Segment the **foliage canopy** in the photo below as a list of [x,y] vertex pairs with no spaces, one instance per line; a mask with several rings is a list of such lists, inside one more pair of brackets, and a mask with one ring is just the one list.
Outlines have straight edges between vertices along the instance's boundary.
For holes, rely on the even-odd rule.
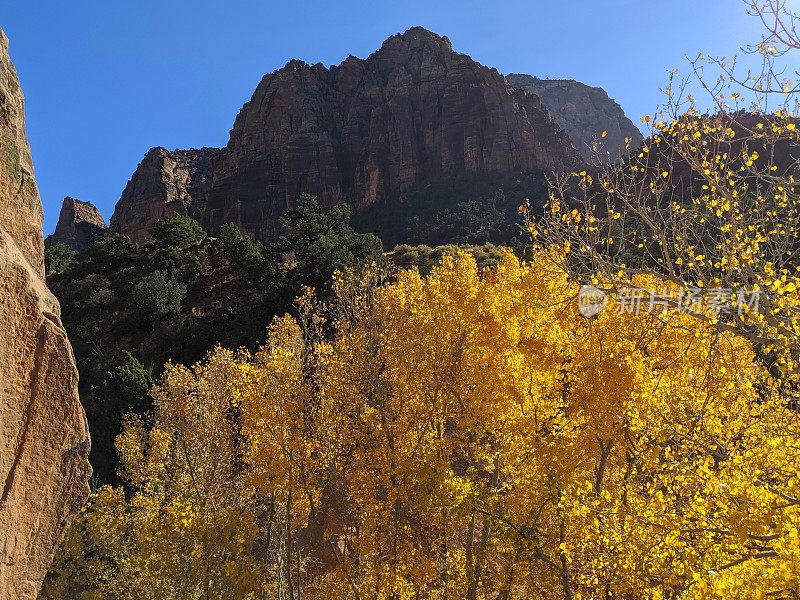
[[[129,502],[103,489],[66,546],[82,548],[87,537],[134,528],[137,538],[112,537],[118,569],[135,569],[129,580],[172,581],[175,588],[201,593],[202,578],[213,572],[214,586],[295,597],[462,598],[709,598],[762,597],[798,585],[800,495],[798,414],[786,406],[746,339],[682,312],[629,315],[610,308],[589,321],[577,313],[574,284],[541,253],[524,265],[507,251],[496,269],[481,273],[470,255],[448,256],[424,279],[414,269],[379,287],[376,273],[340,278],[335,289],[342,308],[333,339],[322,336],[322,315],[309,294],[299,300],[297,316],[275,320],[265,348],[253,356],[218,350],[193,370],[171,365],[158,391],[156,425],[150,429],[134,422],[118,440],[126,477],[139,491]],[[198,566],[150,557],[150,552],[174,552],[172,543],[197,548],[185,558]],[[115,576],[96,580],[97,589],[117,590]],[[168,515],[177,515],[200,528],[192,534]],[[209,570],[223,556],[230,567]],[[151,521],[130,521],[152,513]]]

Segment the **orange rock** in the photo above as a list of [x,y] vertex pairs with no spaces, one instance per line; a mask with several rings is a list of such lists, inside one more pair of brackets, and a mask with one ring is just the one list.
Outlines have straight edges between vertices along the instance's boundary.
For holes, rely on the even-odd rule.
[[30,148],[25,133],[24,99],[16,72],[8,53],[8,39],[0,28],[0,227],[11,235],[27,259],[39,274],[43,276],[43,237],[42,230],[43,212],[35,180]]
[[34,600],[60,540],[89,494],[88,480],[92,470],[88,462],[90,440],[84,412],[78,397],[78,375],[71,347],[60,319],[60,306],[43,281],[42,209],[33,177],[33,169],[24,127],[23,101],[15,71],[9,60],[7,40],[0,30],[0,139],[4,145],[0,157],[0,285],[0,324],[2,339],[0,343],[0,599],[5,600]]

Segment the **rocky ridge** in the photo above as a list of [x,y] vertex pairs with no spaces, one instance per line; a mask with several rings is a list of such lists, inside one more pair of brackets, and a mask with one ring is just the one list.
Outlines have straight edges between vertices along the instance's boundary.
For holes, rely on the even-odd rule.
[[188,214],[202,199],[211,166],[211,159],[219,150],[214,148],[169,151],[161,146],[149,150],[127,184],[110,220],[110,230],[129,236],[137,245],[142,245],[147,240],[149,230],[158,219],[177,213]]
[[102,216],[96,207],[91,202],[84,202],[67,196],[63,202],[58,221],[54,233],[45,238],[45,247],[48,248],[61,242],[79,253],[85,254],[91,251],[96,241],[104,235],[107,230],[107,226]]
[[612,161],[625,152],[625,138],[630,139],[630,148],[636,148],[643,140],[642,134],[626,115],[620,106],[601,87],[593,87],[574,80],[541,79],[525,74],[507,74],[506,79],[514,88],[522,89],[539,96],[541,100],[572,140],[575,146],[587,162],[596,162],[591,150],[594,140],[600,138],[603,132],[607,132],[601,152]]

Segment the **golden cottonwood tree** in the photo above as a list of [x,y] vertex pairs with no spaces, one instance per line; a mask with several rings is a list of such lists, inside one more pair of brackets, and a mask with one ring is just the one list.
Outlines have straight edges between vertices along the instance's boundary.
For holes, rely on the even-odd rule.
[[590,321],[577,314],[573,285],[541,255],[525,266],[507,252],[497,270],[480,273],[468,255],[446,260],[425,280],[413,271],[400,274],[396,282],[379,288],[341,281],[338,291],[346,306],[332,342],[306,335],[309,328],[288,318],[273,327],[269,347],[242,366],[239,390],[253,464],[266,469],[255,484],[266,492],[306,498],[296,510],[299,539],[304,520],[320,523],[318,541],[330,549],[323,562],[307,546],[300,557],[297,582],[306,595],[393,598],[751,597],[793,589],[797,584],[797,415],[775,395],[747,339],[681,312],[634,315],[608,310]]
[[[67,537],[42,594],[48,598],[261,598],[446,599],[662,599],[800,598],[800,425],[796,399],[800,320],[796,150],[800,124],[785,103],[776,112],[739,104],[741,95],[727,88],[735,67],[719,59],[725,78],[708,88],[718,111],[705,116],[677,82],[669,87],[669,103],[646,145],[624,163],[585,171],[558,182],[536,232],[542,242],[526,264],[506,252],[497,268],[480,272],[470,256],[445,257],[427,278],[408,270],[387,282],[373,273],[337,280],[336,311],[324,311],[309,292],[299,300],[297,315],[273,322],[265,348],[253,355],[217,350],[193,369],[171,365],[155,393],[157,409],[152,422],[130,421],[117,443],[129,489],[101,488]],[[794,84],[778,76],[773,59],[800,46],[782,2],[751,3],[771,31],[754,49],[765,61],[762,75],[737,80],[762,98],[796,91]],[[610,294],[609,306],[591,318],[581,316],[577,300],[582,281]],[[690,292],[698,301],[689,308],[673,299],[650,311],[653,290],[670,299]],[[740,308],[737,293],[759,293],[759,303]],[[645,295],[636,306],[622,304],[624,289]],[[719,290],[735,292],[721,301]]]
[[[549,203],[531,229],[544,246],[570,250],[561,258],[558,252],[551,257],[576,279],[602,281],[605,292],[614,293],[629,285],[631,276],[644,273],[656,276],[656,282],[673,284],[722,308],[712,316],[701,312],[694,315],[750,339],[792,389],[798,385],[797,358],[800,347],[800,268],[798,236],[800,221],[800,172],[798,158],[800,123],[797,113],[797,84],[786,76],[791,57],[800,49],[800,39],[795,28],[798,17],[782,0],[746,0],[742,3],[764,24],[764,37],[748,49],[761,62],[761,70],[743,72],[733,58],[698,55],[691,63],[693,78],[680,81],[674,72],[666,89],[666,100],[656,116],[641,119],[651,128],[651,136],[625,161],[556,178]],[[688,92],[696,87],[703,96],[699,100]],[[731,310],[736,305],[746,305],[747,310]]]
[[134,495],[106,488],[97,495],[65,543],[46,591],[54,598],[74,597],[69,590],[84,590],[87,598],[370,598],[403,599],[740,598],[797,596],[800,558],[800,436],[796,411],[788,405],[744,336],[679,311],[623,312],[613,302],[591,319],[579,315],[575,286],[542,250],[526,264],[507,251],[496,269],[480,271],[469,254],[447,257],[425,279],[412,269],[383,282],[373,273],[337,281],[338,310],[327,324],[309,292],[299,301],[299,318],[285,317],[271,325],[268,344],[253,356],[217,350],[192,370],[171,365],[155,394],[158,406],[152,426],[131,422],[117,442]]
[[258,533],[252,493],[240,455],[241,440],[238,431],[236,408],[229,383],[237,371],[231,353],[220,349],[204,363],[191,368],[170,364],[153,394],[156,406],[153,422],[147,425],[139,419],[128,421],[116,442],[121,460],[121,474],[128,483],[128,490],[106,486],[93,495],[64,540],[41,593],[42,598],[143,600],[240,599],[259,587],[263,576],[251,550]]

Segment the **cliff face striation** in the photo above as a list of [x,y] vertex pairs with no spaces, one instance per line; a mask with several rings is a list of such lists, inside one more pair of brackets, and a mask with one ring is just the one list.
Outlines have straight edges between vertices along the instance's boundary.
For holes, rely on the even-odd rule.
[[[417,26],[386,40],[380,49],[365,59],[350,57],[337,66],[310,65],[295,59],[281,69],[265,76],[236,119],[227,146],[218,152],[178,159],[179,151],[151,150],[129,183],[111,220],[111,229],[125,233],[141,244],[152,221],[172,210],[185,210],[214,235],[221,225],[230,221],[262,241],[275,237],[281,230],[280,215],[304,192],[315,194],[324,208],[347,200],[356,210],[383,201],[402,201],[403,193],[416,184],[444,177],[558,169],[581,161],[579,153],[536,95],[513,89],[501,74],[453,51],[449,40]],[[207,175],[204,190],[198,194],[200,181]],[[188,176],[193,186],[180,186]]]
[[612,160],[623,154],[628,154],[625,150],[625,138],[630,138],[630,148],[636,148],[643,140],[642,134],[624,113],[622,109],[602,88],[589,86],[573,80],[544,80],[524,74],[508,74],[505,79],[515,88],[525,90],[539,96],[541,100],[572,140],[578,150],[587,162],[596,162],[591,149],[595,137],[599,139],[603,132],[608,132],[600,153]]
[[107,225],[96,207],[91,202],[84,202],[67,196],[63,202],[58,221],[54,233],[45,238],[45,247],[50,247],[61,242],[79,253],[85,254],[91,251],[96,241],[104,235],[107,230]]
[[87,459],[90,443],[84,413],[78,398],[78,375],[71,347],[60,321],[60,306],[43,281],[42,208],[35,182],[31,157],[24,126],[24,102],[17,76],[8,54],[8,40],[0,30],[0,322],[4,331],[0,350],[0,597],[4,600],[35,599],[58,543],[89,494],[88,478],[92,472]]
[[211,148],[169,151],[159,146],[148,151],[126,186],[110,220],[110,230],[129,236],[137,245],[142,245],[147,240],[149,230],[157,220],[175,213],[188,214],[202,201],[206,182],[210,172],[211,159],[219,150]]

